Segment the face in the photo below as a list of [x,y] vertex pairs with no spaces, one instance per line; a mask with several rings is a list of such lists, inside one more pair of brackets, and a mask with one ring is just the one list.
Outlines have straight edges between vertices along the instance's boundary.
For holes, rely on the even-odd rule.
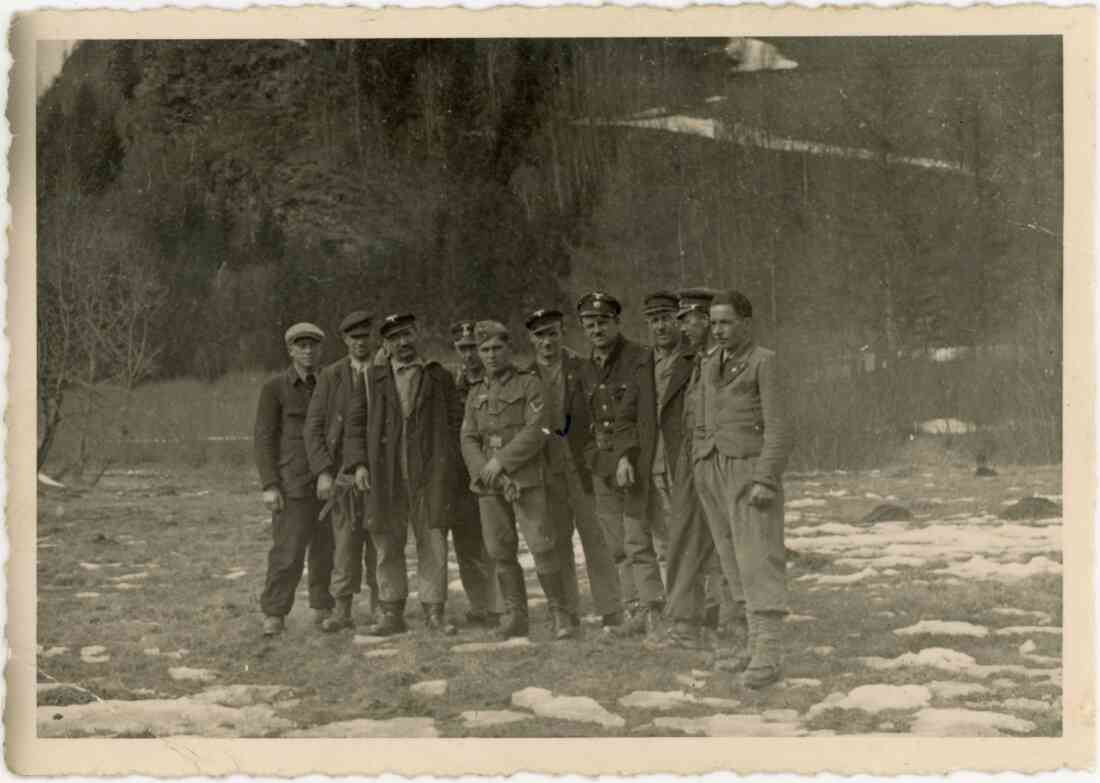
[[702,311],[692,310],[685,314],[680,320],[680,328],[687,342],[695,349],[699,349],[705,346],[706,341],[710,328],[710,321],[708,315]]
[[593,348],[600,350],[610,347],[621,331],[620,323],[618,318],[604,315],[590,315],[581,317],[581,325],[588,340]]
[[545,363],[554,362],[560,357],[563,332],[560,322],[541,327],[530,334],[530,340],[537,358]]
[[476,344],[470,344],[455,344],[455,349],[462,361],[463,368],[469,371],[476,371],[481,369],[482,365],[481,360],[478,354],[478,348]]
[[297,370],[305,372],[311,372],[320,364],[321,356],[321,343],[313,338],[300,338],[287,347],[290,357]]
[[418,355],[418,331],[416,326],[411,326],[385,339],[387,350],[390,356],[402,363],[407,363],[415,360]]
[[748,339],[750,326],[749,319],[744,319],[737,315],[732,306],[728,305],[718,305],[710,308],[710,315],[711,331],[716,343],[725,349],[735,349],[743,345]]
[[509,367],[511,363],[512,353],[509,343],[501,337],[494,337],[480,344],[478,348],[478,353],[487,373],[492,376],[498,375]]
[[373,349],[371,334],[368,332],[358,332],[353,334],[345,334],[343,340],[349,355],[357,361],[361,362],[367,360],[371,354]]
[[666,350],[676,346],[680,339],[680,332],[673,313],[666,311],[647,316],[646,319],[650,334],[652,344],[656,347]]

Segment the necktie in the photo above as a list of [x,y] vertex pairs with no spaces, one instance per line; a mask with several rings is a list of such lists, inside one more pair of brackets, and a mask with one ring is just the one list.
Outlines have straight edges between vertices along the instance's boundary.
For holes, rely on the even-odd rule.
[[316,384],[316,376],[311,373],[306,375],[306,383],[309,393],[312,394],[315,388]]

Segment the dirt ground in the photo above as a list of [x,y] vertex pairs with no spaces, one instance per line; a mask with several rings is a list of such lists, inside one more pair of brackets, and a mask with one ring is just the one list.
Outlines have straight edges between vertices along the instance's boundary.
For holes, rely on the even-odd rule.
[[[303,588],[281,639],[262,639],[258,604],[271,527],[251,474],[124,471],[107,473],[95,489],[82,493],[50,488],[39,492],[38,549],[39,736],[524,736],[893,734],[1058,736],[1061,732],[1061,514],[1010,522],[1000,516],[1013,501],[1040,494],[1061,505],[1060,467],[998,468],[999,476],[981,479],[965,468],[791,476],[788,485],[787,524],[792,613],[785,627],[785,683],[756,692],[740,686],[735,676],[715,669],[713,650],[648,649],[636,640],[611,639],[588,616],[579,642],[551,642],[542,604],[533,607],[531,644],[478,651],[453,647],[491,640],[486,632],[462,627],[457,638],[427,637],[414,598],[409,603],[410,634],[376,641],[360,630],[325,636],[311,626]],[[887,501],[912,510],[911,520],[859,524],[866,512]],[[461,626],[466,604],[452,559],[449,616]],[[529,572],[531,596],[542,595]]]

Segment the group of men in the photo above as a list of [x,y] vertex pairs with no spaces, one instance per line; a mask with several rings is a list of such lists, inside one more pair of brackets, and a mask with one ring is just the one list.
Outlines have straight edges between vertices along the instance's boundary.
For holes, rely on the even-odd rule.
[[643,638],[648,646],[697,645],[707,628],[726,640],[724,668],[742,672],[746,686],[762,687],[780,679],[780,630],[787,611],[782,476],[793,441],[774,353],[752,340],[752,304],[739,292],[697,288],[648,295],[643,305],[650,346],[623,337],[621,302],[601,291],[580,298],[575,312],[591,351],[585,358],[564,347],[565,314],[555,309],[538,309],[524,320],[535,362],[520,368],[509,329],[498,321],[460,321],[451,328],[459,365],[451,370],[421,355],[421,331],[413,314],[391,314],[380,323],[381,348],[374,345],[373,319],[365,310],[349,314],[339,326],[348,355],[319,371],[322,329],[310,323],[295,324],[284,334],[292,365],[263,386],[254,437],[264,502],[273,513],[273,542],[261,604],[266,637],[281,633],[308,555],[310,607],[323,631],[351,628],[354,596],[367,584],[370,634],[403,633],[409,592],[405,552],[410,530],[415,541],[417,597],[430,633],[456,634],[445,613],[449,532],[469,606],[466,623],[489,628],[505,638],[529,634],[527,585],[518,555],[522,535],[546,599],[551,635],[560,641],[578,636],[581,614],[573,535],[579,533],[595,611],[608,635]]

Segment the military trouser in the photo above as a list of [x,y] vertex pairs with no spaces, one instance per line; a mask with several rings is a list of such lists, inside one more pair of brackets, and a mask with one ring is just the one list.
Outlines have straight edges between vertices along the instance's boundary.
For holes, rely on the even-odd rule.
[[[597,515],[613,558],[618,567],[624,605],[628,607],[640,601],[646,605],[662,604],[664,599],[664,588],[652,536],[654,514],[662,514],[661,503],[651,492],[648,512],[642,518],[627,512],[627,495],[613,487],[603,477],[593,476]],[[658,523],[664,525],[663,515]]]
[[483,537],[487,552],[500,568],[513,568],[518,566],[518,536],[521,532],[525,542],[534,559],[537,572],[541,574],[555,574],[561,569],[555,549],[555,532],[548,517],[546,491],[542,486],[523,488],[517,501],[510,502],[500,495],[482,495],[478,498]]
[[261,608],[265,615],[283,617],[291,611],[308,552],[309,568],[308,572],[309,604],[313,609],[331,609],[335,604],[329,590],[333,564],[333,538],[331,524],[318,518],[323,504],[315,498],[285,498],[285,505],[282,511],[273,512],[272,524],[273,544],[268,555],[268,567],[261,599]]
[[[715,541],[696,492],[690,465],[682,460],[672,490],[672,512],[669,517],[668,586],[667,616],[674,621],[699,624],[708,610],[721,610],[721,620],[727,621],[737,613],[730,585],[724,577],[716,546],[732,550],[732,540],[728,534]],[[733,558],[730,550],[726,559]],[[740,594],[740,584],[736,588]]]
[[784,528],[783,493],[780,489],[771,504],[759,509],[748,502],[756,458],[737,459],[724,456],[715,451],[694,465],[694,479],[696,488],[715,541],[728,530],[731,537],[732,548],[720,547],[718,553],[725,574],[735,595],[739,584],[749,612],[787,612],[788,606]]
[[579,589],[577,580],[573,534],[575,528],[581,540],[594,608],[597,614],[606,615],[619,611],[622,606],[622,594],[618,572],[596,515],[593,498],[584,488],[575,467],[570,465],[564,469],[550,474],[547,488],[548,509],[554,528],[558,554],[563,573],[563,587],[566,610],[575,616],[579,616]]
[[447,588],[447,544],[446,529],[432,527],[427,510],[426,493],[411,499],[404,514],[398,513],[393,520],[387,522],[382,530],[370,534],[377,550],[378,564],[379,599],[384,602],[404,602],[408,596],[408,581],[405,550],[411,528],[416,547],[418,600],[425,604],[445,604]]
[[479,519],[458,521],[451,530],[455,554],[461,582],[471,611],[479,613],[483,612],[502,613],[503,609],[499,586],[497,582],[495,563],[488,555],[485,546]]

